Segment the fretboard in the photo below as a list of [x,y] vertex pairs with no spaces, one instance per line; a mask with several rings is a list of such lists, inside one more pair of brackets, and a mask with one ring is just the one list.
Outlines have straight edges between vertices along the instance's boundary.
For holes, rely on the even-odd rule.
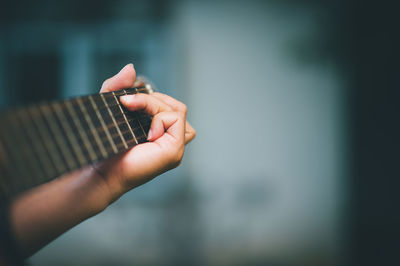
[[67,100],[41,104],[7,111],[0,116],[0,194],[8,198],[28,188],[44,183],[65,173],[102,160],[127,150],[136,145],[147,141],[147,135],[151,122],[151,117],[143,113],[127,111],[119,102],[119,97],[125,94],[132,94],[140,92],[148,93],[144,86],[108,93],[85,96]]

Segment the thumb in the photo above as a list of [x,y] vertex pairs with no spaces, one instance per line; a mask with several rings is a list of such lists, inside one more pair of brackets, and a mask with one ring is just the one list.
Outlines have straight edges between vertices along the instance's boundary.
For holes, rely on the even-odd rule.
[[132,87],[134,83],[136,77],[136,73],[133,64],[128,64],[118,73],[114,76],[104,81],[101,88],[100,93],[109,92]]

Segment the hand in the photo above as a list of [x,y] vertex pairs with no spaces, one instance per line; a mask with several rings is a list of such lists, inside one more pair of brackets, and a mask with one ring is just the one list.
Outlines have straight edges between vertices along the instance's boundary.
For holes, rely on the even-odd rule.
[[[106,191],[110,196],[110,202],[114,201],[127,191],[148,181],[160,174],[178,166],[182,159],[184,152],[185,145],[191,141],[195,136],[196,132],[186,120],[187,109],[185,105],[177,100],[171,97],[161,93],[154,93],[150,95],[146,94],[141,94],[122,96],[120,100],[123,105],[130,111],[136,111],[141,110],[153,116],[153,120],[148,135],[148,143],[141,144],[120,155],[93,166],[104,181],[106,187]],[[122,69],[118,74],[104,82],[101,89],[101,93],[132,87],[136,76],[133,65],[129,64]]]
[[[185,145],[195,137],[195,132],[186,119],[186,106],[180,102],[166,95],[159,93],[154,93],[150,95],[140,94],[133,96],[125,96],[120,100],[125,107],[131,111],[142,110],[153,116],[151,127],[148,137],[150,142],[138,145],[124,153],[93,166],[84,168],[64,175],[52,181],[37,187],[15,198],[10,205],[10,219],[21,253],[25,256],[29,256],[58,236],[80,222],[100,212],[127,191],[150,180],[156,176],[176,166],[181,162]],[[101,93],[131,87],[135,79],[135,71],[132,64],[125,67],[115,76],[103,82]]]

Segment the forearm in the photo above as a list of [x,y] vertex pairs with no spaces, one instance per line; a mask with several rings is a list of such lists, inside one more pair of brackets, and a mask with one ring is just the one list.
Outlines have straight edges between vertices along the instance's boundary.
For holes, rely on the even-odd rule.
[[86,219],[100,212],[109,205],[110,199],[107,186],[103,185],[102,179],[93,168],[89,167],[63,176],[51,182],[45,184],[23,194],[15,199],[10,206],[10,218],[14,233],[22,252],[25,256],[29,256],[69,229]]

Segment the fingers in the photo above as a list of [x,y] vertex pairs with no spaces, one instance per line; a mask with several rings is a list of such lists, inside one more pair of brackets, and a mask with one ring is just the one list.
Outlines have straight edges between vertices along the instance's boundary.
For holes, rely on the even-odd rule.
[[114,76],[104,81],[101,88],[100,93],[109,92],[118,90],[132,87],[134,83],[136,77],[136,73],[133,64],[128,64],[118,73]]
[[[160,93],[156,92],[151,95],[161,100],[167,104],[170,105],[173,110],[177,111],[184,112],[186,117],[187,112],[187,108],[186,105],[170,96]],[[189,122],[186,121],[185,134],[185,144],[187,144],[195,138],[196,134],[196,132]]]
[[182,113],[174,112],[168,111],[170,112],[163,112],[156,115],[153,118],[150,130],[148,136],[148,141],[153,141],[159,138],[166,132],[177,141],[184,145],[184,119]]
[[157,98],[161,100],[172,107],[174,109],[172,110],[183,112],[184,112],[186,116],[187,110],[187,109],[186,105],[170,96],[161,93],[155,92],[152,95]]
[[172,109],[170,106],[156,98],[151,95],[138,93],[140,94],[138,94],[121,96],[120,99],[121,103],[130,111],[137,111],[141,110],[145,112],[150,115],[154,116],[161,112],[172,111]]
[[155,122],[155,116],[161,113],[165,112],[169,112],[173,111],[182,115],[184,122],[184,143],[187,144],[195,138],[196,132],[190,124],[186,120],[187,109],[186,105],[179,101],[167,95],[159,93],[154,93],[150,95],[146,94],[138,94],[121,96],[120,99],[121,103],[130,111],[137,111],[141,110],[153,116],[152,128],[148,134],[148,140],[153,141],[157,139],[163,135],[166,129],[163,127],[162,123]]
[[185,144],[187,144],[193,140],[196,136],[196,132],[193,127],[189,124],[190,123],[186,121],[185,130],[186,128],[185,133]]

